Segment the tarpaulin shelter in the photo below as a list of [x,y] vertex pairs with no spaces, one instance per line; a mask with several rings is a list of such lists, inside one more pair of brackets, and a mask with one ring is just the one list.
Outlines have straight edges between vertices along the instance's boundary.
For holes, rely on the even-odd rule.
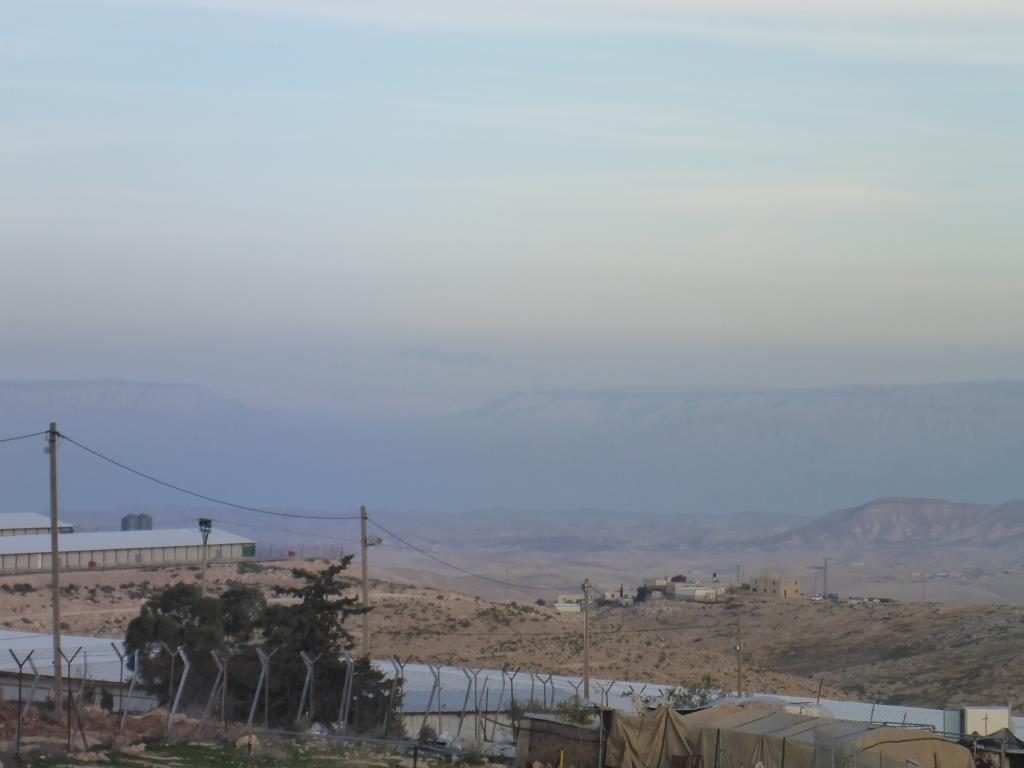
[[[972,757],[968,750],[930,731],[878,726],[866,723],[794,714],[783,711],[734,705],[716,707],[682,716],[667,707],[639,716],[615,714],[609,732],[604,764],[608,768],[677,768],[684,763],[702,763],[703,768],[974,768]],[[687,761],[678,760],[689,756],[701,756]]]

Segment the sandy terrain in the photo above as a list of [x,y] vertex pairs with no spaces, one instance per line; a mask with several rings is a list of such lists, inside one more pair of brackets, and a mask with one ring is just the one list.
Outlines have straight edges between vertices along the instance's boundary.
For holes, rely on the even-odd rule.
[[[735,688],[735,641],[737,621],[743,622],[747,689],[812,696],[823,683],[825,695],[933,706],[980,703],[1019,705],[1024,673],[1018,669],[1016,652],[1024,641],[1024,609],[1008,606],[964,606],[912,603],[854,605],[770,600],[745,594],[728,603],[712,605],[659,601],[632,608],[598,608],[593,622],[592,675],[679,685],[708,675],[721,687]],[[507,665],[536,671],[579,675],[582,667],[582,624],[580,615],[560,615],[553,608],[528,602],[490,601],[459,593],[375,580],[371,586],[371,653],[377,658],[397,655],[414,660],[496,667]],[[198,582],[198,571],[187,567],[63,574],[62,616],[66,631],[119,638],[151,590],[179,581]],[[0,625],[26,631],[49,631],[48,575],[9,577],[0,589]],[[222,589],[230,580],[267,587],[290,581],[289,564],[269,564],[259,573],[240,573],[236,565],[210,566],[210,589]],[[358,620],[350,621],[350,631],[358,638]]]

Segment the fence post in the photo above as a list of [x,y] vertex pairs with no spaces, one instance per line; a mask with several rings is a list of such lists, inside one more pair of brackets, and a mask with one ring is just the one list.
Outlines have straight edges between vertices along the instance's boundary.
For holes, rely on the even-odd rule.
[[278,649],[276,649],[267,655],[261,648],[254,648],[260,662],[261,669],[247,722],[247,726],[252,726],[261,692],[264,696],[265,728],[267,727],[268,712],[269,706],[269,665],[271,657],[276,653]]
[[[71,665],[80,653],[82,649],[79,647],[70,658],[61,650],[60,655],[66,663],[68,668],[66,677],[67,689],[67,703],[66,707],[67,727],[67,749],[69,753],[73,748],[72,723],[72,710],[73,696],[71,692]],[[58,659],[55,663],[59,663]]]
[[341,704],[339,713],[340,727],[343,733],[347,732],[353,688],[354,672],[354,660],[347,650],[342,649],[341,653],[346,665],[346,673]]
[[480,669],[471,670],[473,677],[474,703],[474,743],[479,743],[480,739],[479,733],[480,719],[480,702],[479,679]]
[[111,642],[110,645],[119,659],[119,678],[118,701],[118,712],[123,708],[123,698],[124,694],[123,689],[123,683],[124,661],[126,657],[126,654],[122,654],[120,650],[114,642]]
[[306,674],[300,699],[299,706],[295,721],[296,725],[303,723],[304,719],[304,712],[306,709],[307,696],[309,701],[308,707],[310,718],[312,715],[314,666],[323,654],[318,654],[315,658],[311,658],[304,651],[300,651],[299,655],[306,669]]
[[408,658],[404,663],[396,656],[390,661],[395,671],[395,676],[390,690],[388,708],[385,714],[384,730],[383,737],[388,738],[390,723],[391,713],[393,709],[398,687],[404,679],[404,668],[408,662]]
[[186,652],[184,646],[179,646],[175,653],[181,657],[183,666],[183,673],[175,695],[172,707],[168,714],[167,722],[165,732],[165,740],[169,739],[171,732],[174,717],[176,713],[181,700],[182,694],[189,675],[191,664]]
[[[135,686],[139,673],[139,651],[135,649],[133,663],[133,673],[128,692],[128,704],[131,702]],[[128,706],[122,706],[121,716],[117,735],[119,739],[122,734],[128,713]]]
[[159,645],[169,656],[170,660],[170,669],[168,681],[167,703],[170,704],[173,696],[174,688],[175,667],[177,655],[177,651],[171,649],[165,642],[160,642]]
[[220,687],[223,685],[224,665],[217,651],[212,649],[210,653],[218,670],[216,677],[211,687],[210,691],[197,732],[197,737],[202,734],[212,710],[214,701],[219,692]]
[[431,712],[431,707],[433,703],[435,695],[438,691],[440,686],[439,673],[433,664],[426,664],[433,677],[433,682],[421,725],[421,730],[427,726]]
[[498,717],[504,704],[505,682],[506,667],[503,666],[500,671],[501,681],[501,689],[495,713],[494,719],[492,722],[491,739],[493,742],[496,738],[496,732]]
[[473,686],[473,679],[469,672],[466,668],[461,668],[467,680],[467,687],[462,706],[455,738],[458,739],[461,737],[461,733],[469,701]]
[[24,710],[21,716],[23,722],[34,702],[40,676],[40,673],[34,662],[30,655],[28,663],[33,673],[33,681],[29,693],[28,701]]
[[[580,695],[580,689],[582,686],[584,681],[581,678],[578,682],[574,683],[570,681],[570,685],[574,690],[575,694],[575,698],[582,704],[582,699]],[[553,699],[552,704],[552,708],[554,708],[555,703]],[[664,692],[663,695],[664,698]]]
[[8,649],[10,654],[14,660],[18,668],[18,720],[16,728],[15,755],[20,758],[20,745],[23,720],[23,706],[22,687],[23,683],[22,679],[24,666],[31,660],[34,650],[30,650],[27,656],[23,659],[19,658],[12,649]]

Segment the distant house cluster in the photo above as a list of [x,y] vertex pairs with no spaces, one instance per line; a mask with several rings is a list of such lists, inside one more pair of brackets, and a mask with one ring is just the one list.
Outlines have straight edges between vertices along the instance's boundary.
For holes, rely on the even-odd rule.
[[717,578],[713,577],[712,584],[704,584],[700,582],[689,582],[685,576],[678,575],[673,577],[656,577],[643,579],[643,591],[646,599],[669,599],[695,602],[712,603],[716,602],[724,596],[727,588],[717,583]]

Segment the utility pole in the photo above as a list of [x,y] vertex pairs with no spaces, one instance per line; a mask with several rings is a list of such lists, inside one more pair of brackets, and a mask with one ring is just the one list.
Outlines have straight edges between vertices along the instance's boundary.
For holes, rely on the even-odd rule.
[[582,585],[583,595],[583,673],[584,701],[589,701],[590,695],[590,676],[589,653],[589,596],[590,584],[589,579],[585,579]]
[[736,564],[736,586],[738,590],[741,584],[741,568],[740,564]]
[[828,557],[824,558],[823,577],[823,596],[827,599],[829,594],[828,575]]
[[63,700],[60,605],[60,584],[58,499],[57,470],[57,440],[59,435],[56,423],[51,421],[47,435],[47,452],[49,456],[50,503],[51,565],[52,621],[52,633],[54,674],[53,683],[54,712],[60,714]]
[[367,557],[369,544],[367,533],[368,518],[366,505],[360,507],[361,537],[361,564],[362,586],[362,604],[364,611],[362,615],[362,646],[363,654],[368,658],[370,653],[369,636],[369,626],[368,565]]
[[737,617],[736,640],[735,648],[737,657],[737,694],[740,699],[744,696],[743,678],[743,646],[741,618]]

